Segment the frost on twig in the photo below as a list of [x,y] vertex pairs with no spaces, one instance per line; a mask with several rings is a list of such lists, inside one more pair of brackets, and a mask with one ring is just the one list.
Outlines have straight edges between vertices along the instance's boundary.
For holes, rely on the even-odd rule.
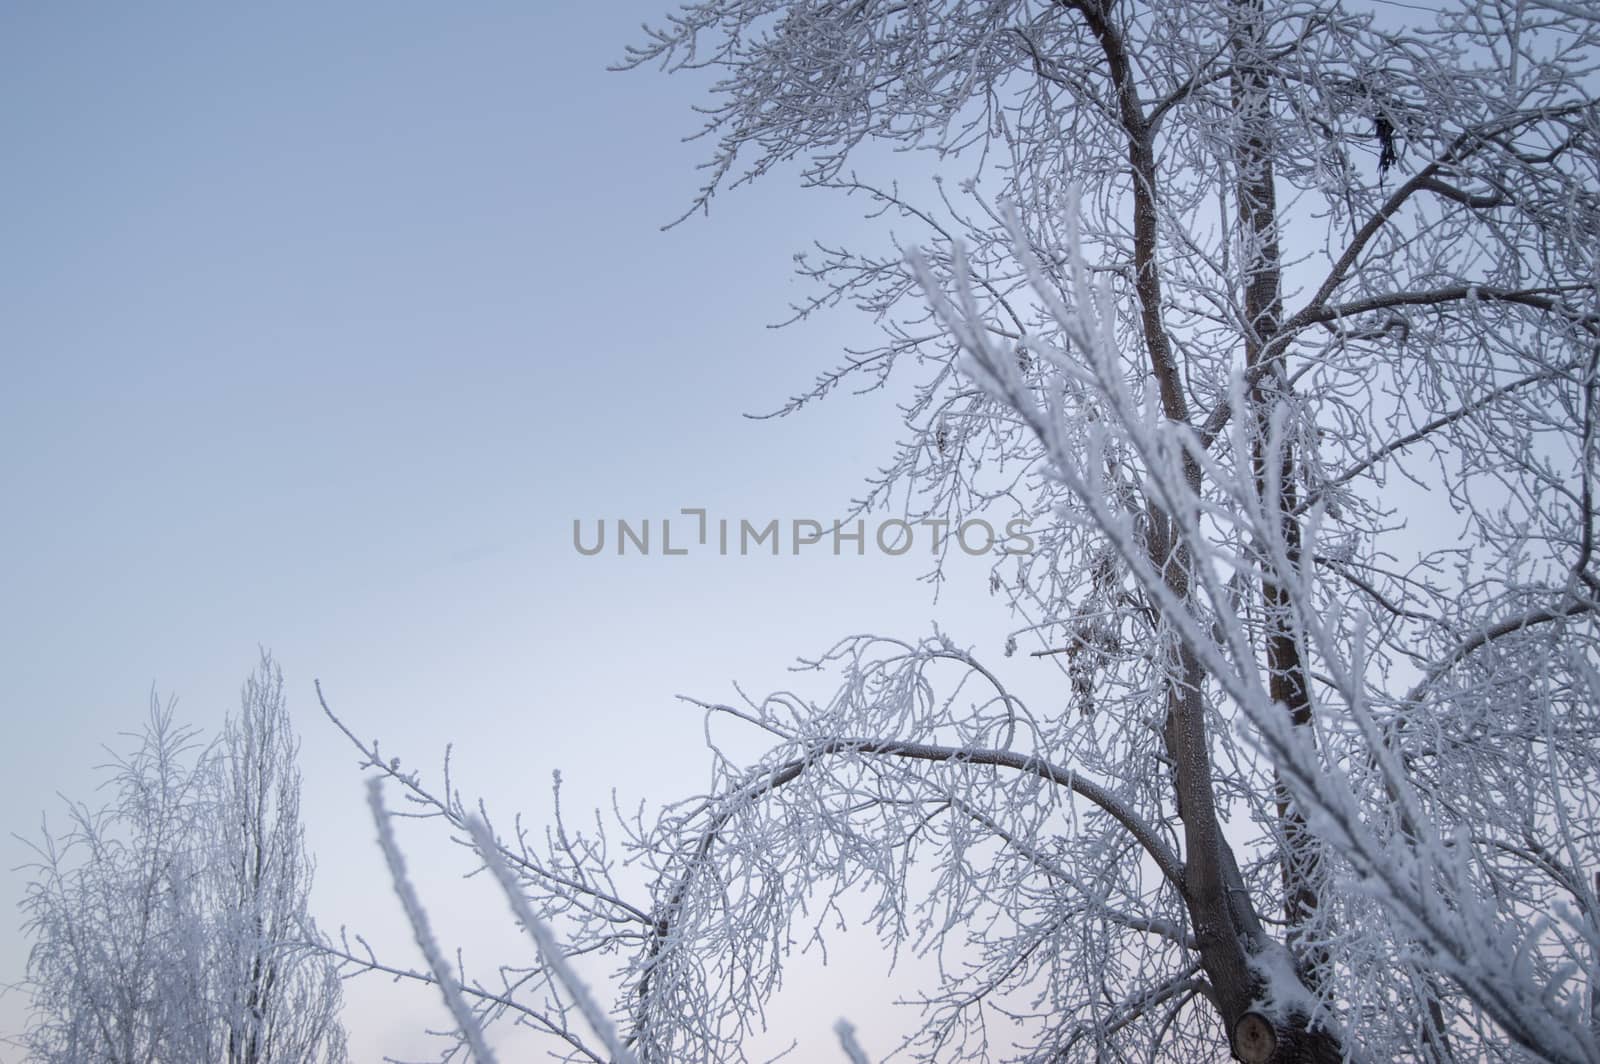
[[378,833],[378,840],[390,872],[394,891],[400,901],[416,942],[423,954],[433,979],[462,1036],[478,1064],[494,1064],[495,1058],[488,1046],[479,1022],[464,1000],[460,983],[436,942],[424,908],[407,875],[404,857],[395,838],[389,815],[383,804],[381,778],[370,778],[367,784],[368,802]]
[[637,1058],[618,1036],[609,1015],[595,1001],[587,986],[571,967],[547,924],[534,913],[502,856],[498,846],[484,821],[475,817],[468,820],[468,827],[478,852],[505,896],[514,914],[532,939],[540,959],[553,973],[608,1052],[613,1064],[637,1064]]
[[855,1035],[855,1027],[845,1019],[841,1018],[835,1023],[834,1030],[839,1040],[842,1049],[851,1064],[869,1064],[869,1058],[858,1042]]

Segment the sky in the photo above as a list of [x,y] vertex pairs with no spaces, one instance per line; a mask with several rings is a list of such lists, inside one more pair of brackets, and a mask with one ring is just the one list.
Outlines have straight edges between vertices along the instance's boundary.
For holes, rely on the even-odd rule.
[[[792,255],[817,237],[840,242],[866,231],[854,204],[799,190],[789,174],[717,198],[709,216],[663,231],[689,204],[708,145],[687,142],[703,80],[607,71],[660,3],[438,5],[72,5],[17,1],[0,6],[0,455],[0,663],[5,679],[3,896],[21,898],[30,839],[66,797],[92,799],[105,746],[142,722],[151,693],[176,697],[181,719],[215,730],[264,646],[283,666],[300,735],[307,837],[319,865],[313,910],[325,929],[361,931],[403,964],[419,964],[384,876],[353,751],[316,708],[313,679],[356,732],[431,774],[448,743],[463,792],[537,820],[548,812],[550,771],[562,768],[575,805],[679,798],[705,785],[709,767],[699,715],[674,697],[785,687],[792,659],[862,630],[921,637],[936,618],[967,644],[1004,627],[980,565],[962,571],[934,604],[922,556],[584,557],[572,548],[572,521],[663,519],[688,506],[760,521],[836,517],[887,452],[898,422],[886,396],[839,397],[786,419],[758,422],[870,330],[848,313],[776,332],[766,327],[809,290],[791,275]],[[493,959],[516,959],[521,942],[486,887],[436,831],[402,836],[445,937]],[[869,1050],[888,991],[874,963],[825,972],[798,961],[787,1004],[773,1013],[775,1044],[828,1045],[834,1015],[853,1004]],[[371,978],[346,986],[353,1060],[427,1054],[432,1002]],[[13,920],[0,922],[0,984],[22,978],[27,947]],[[0,997],[0,1035],[19,1030],[25,1003],[17,991]]]

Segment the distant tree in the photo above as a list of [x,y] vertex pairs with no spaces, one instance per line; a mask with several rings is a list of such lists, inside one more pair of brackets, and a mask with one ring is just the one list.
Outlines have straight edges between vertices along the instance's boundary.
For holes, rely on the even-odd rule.
[[[721,189],[796,164],[805,183],[866,198],[887,233],[879,251],[819,245],[799,266],[820,288],[799,313],[855,303],[886,331],[789,405],[794,410],[845,383],[902,389],[906,434],[867,501],[946,527],[988,512],[1030,520],[1038,550],[995,560],[992,585],[1016,607],[1021,661],[991,662],[951,639],[848,638],[812,663],[839,683],[820,703],[785,693],[706,711],[771,739],[771,752],[750,765],[715,757],[712,789],[620,829],[513,831],[494,842],[536,912],[578,953],[619,958],[615,1020],[645,1062],[739,1061],[792,945],[830,930],[841,896],[868,891],[879,937],[942,959],[904,1048],[919,1060],[1128,1060],[1600,1062],[1600,572],[1595,555],[1596,390],[1600,387],[1600,27],[1587,4],[1486,0],[1366,6],[1319,0],[703,0],[676,12],[629,61],[714,74],[703,136],[714,147],[700,207]],[[481,1012],[557,1034],[574,1058],[603,1061],[543,968],[515,969],[469,988]],[[372,744],[366,761],[471,845],[462,799],[386,763]],[[945,181],[928,185],[914,165],[874,182],[871,143],[911,150]],[[613,878],[622,856],[649,874],[639,892]],[[1054,689],[1030,705],[1016,692],[1048,670]]]
[[337,970],[316,947],[320,938],[306,908],[312,874],[299,817],[300,779],[280,670],[267,654],[246,682],[239,714],[228,717],[220,741],[203,743],[198,731],[175,723],[171,704],[151,703],[148,721],[128,755],[113,754],[105,804],[68,803],[69,829],[57,835],[46,826],[22,907],[26,930],[34,940],[27,966],[33,1013],[22,1044],[40,1064],[218,1061],[228,1064],[330,1064],[346,1060]]
[[107,1061],[122,1064],[172,1058],[205,1048],[204,1005],[185,960],[204,948],[204,931],[180,904],[180,890],[190,877],[189,846],[202,824],[205,784],[197,760],[197,733],[173,723],[171,708],[152,700],[148,722],[129,755],[112,755],[109,802],[97,808],[78,801],[68,804],[69,829],[61,835],[45,830],[22,907],[26,930],[34,940],[27,971],[34,1012],[23,1042],[32,1059],[47,1062]]
[[301,775],[297,765],[299,745],[286,707],[282,672],[266,652],[243,688],[240,712],[226,720],[210,777],[216,817],[209,834],[205,908],[214,915],[211,964],[228,1064],[332,1060],[343,1056],[343,1034],[337,1018],[340,996],[336,970],[325,956],[306,950],[319,939],[307,910],[312,871],[300,814]]

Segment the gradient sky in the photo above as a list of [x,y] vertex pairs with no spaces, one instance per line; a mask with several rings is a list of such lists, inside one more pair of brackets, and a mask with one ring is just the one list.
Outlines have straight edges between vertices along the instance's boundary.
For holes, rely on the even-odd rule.
[[[845,241],[861,226],[855,204],[799,191],[786,175],[720,198],[710,216],[662,233],[698,186],[706,145],[682,143],[702,81],[605,70],[663,4],[85,5],[13,1],[0,7],[0,447],[0,664],[5,674],[5,832],[32,836],[60,794],[90,798],[103,744],[141,723],[152,684],[189,721],[214,730],[264,644],[284,667],[301,736],[308,837],[320,864],[314,911],[325,928],[365,931],[402,963],[417,964],[383,874],[352,753],[315,707],[314,676],[355,730],[429,773],[452,741],[462,790],[542,820],[552,768],[563,767],[576,805],[682,797],[707,779],[699,716],[672,698],[784,687],[788,662],[855,631],[921,636],[936,616],[964,643],[1000,624],[977,565],[934,606],[921,558],[580,558],[570,545],[573,518],[660,517],[694,505],[734,518],[834,516],[885,454],[897,422],[885,398],[839,398],[778,423],[740,416],[776,407],[870,328],[850,314],[776,333],[765,328],[808,290],[790,275],[791,255],[814,237]],[[509,961],[523,948],[485,882],[459,883],[463,856],[425,829],[404,836],[446,938]],[[778,1043],[829,1046],[833,1017],[853,1006],[869,1049],[879,1028],[863,990],[882,981],[871,965],[838,970],[796,969],[794,1006],[774,1014]],[[372,979],[348,986],[353,1060],[425,1050],[429,1002]],[[12,920],[0,923],[0,983],[21,978],[27,948]],[[21,897],[26,848],[8,840],[4,896]],[[0,1033],[19,1028],[22,1000],[0,997]]]

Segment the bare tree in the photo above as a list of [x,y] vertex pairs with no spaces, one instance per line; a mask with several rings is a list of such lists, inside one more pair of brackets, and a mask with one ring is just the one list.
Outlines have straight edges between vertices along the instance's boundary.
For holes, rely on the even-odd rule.
[[[839,676],[834,697],[816,703],[786,693],[705,711],[770,736],[772,751],[752,766],[715,757],[716,786],[645,821],[579,831],[559,819],[540,841],[518,830],[497,843],[533,908],[579,951],[619,958],[617,1017],[642,1061],[735,1060],[796,936],[822,936],[841,896],[867,889],[879,936],[944,958],[903,1049],[918,1059],[1208,1059],[1224,1047],[1242,1061],[1600,1061],[1600,662],[1594,546],[1595,396],[1600,351],[1600,23],[1570,5],[1499,0],[1360,8],[1323,0],[951,0],[709,0],[684,6],[627,63],[717,71],[706,121],[712,175],[696,201],[796,162],[806,184],[867,197],[888,234],[882,253],[819,246],[800,266],[820,289],[795,315],[853,302],[886,332],[785,407],[792,412],[845,383],[904,390],[906,438],[863,502],[945,529],[985,512],[1032,521],[1037,551],[995,558],[993,584],[1011,597],[1028,657],[990,663],[942,634],[919,642],[852,636],[808,665]],[[568,1023],[570,1007],[544,968],[504,968],[494,983],[466,982],[483,1020],[504,1016],[557,1036],[575,1059],[608,1059]],[[436,791],[360,742],[368,762],[468,844],[468,813],[450,780]],[[873,181],[853,169],[869,142],[918,149],[940,181]],[[612,877],[622,854],[649,872],[637,897]],[[1058,686],[1044,706],[1018,697],[1044,669]],[[406,975],[348,946],[346,959]]]
[[152,699],[148,721],[131,752],[110,762],[112,799],[102,809],[71,802],[68,830],[57,836],[46,827],[22,907],[26,930],[36,940],[28,959],[28,983],[35,1009],[23,1042],[32,1059],[47,1062],[105,1061],[126,1064],[178,1056],[204,1045],[203,1022],[188,991],[182,955],[196,937],[174,889],[188,874],[182,854],[198,823],[205,783],[196,765],[197,733],[173,723],[171,708]]
[[57,835],[46,826],[22,909],[33,942],[27,971],[33,1014],[22,1044],[37,1062],[144,1064],[155,1061],[223,1061],[234,1064],[343,1062],[345,1054],[337,970],[318,948],[319,935],[306,910],[311,871],[299,818],[296,749],[283,698],[281,673],[266,654],[245,685],[240,714],[228,717],[221,740],[207,745],[196,730],[175,723],[171,705],[152,700],[148,722],[128,755],[113,755],[107,804],[68,803],[69,830]]
[[211,830],[207,908],[215,914],[211,964],[228,1064],[334,1060],[344,1057],[344,1037],[338,1018],[340,995],[337,970],[315,947],[320,939],[306,909],[313,871],[300,818],[301,775],[296,765],[299,747],[286,706],[282,671],[265,651],[256,670],[243,685],[240,712],[226,721],[214,765],[214,802],[219,811]]

